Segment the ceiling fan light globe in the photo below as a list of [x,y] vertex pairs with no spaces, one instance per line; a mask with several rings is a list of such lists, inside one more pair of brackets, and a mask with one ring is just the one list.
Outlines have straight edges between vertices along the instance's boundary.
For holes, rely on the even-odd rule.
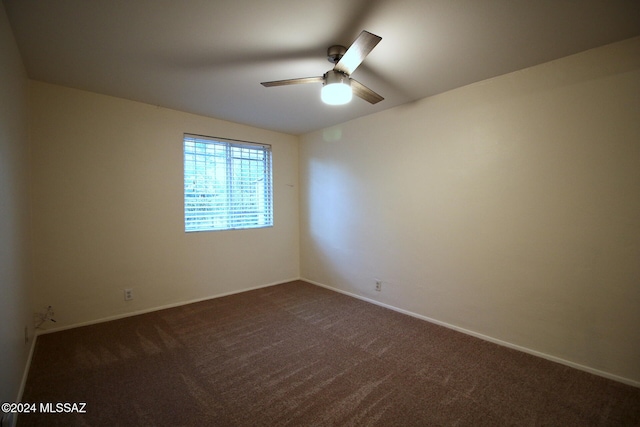
[[324,103],[330,105],[342,105],[348,103],[352,100],[352,90],[350,85],[342,83],[331,83],[333,84],[328,84],[322,87],[321,92],[321,98]]

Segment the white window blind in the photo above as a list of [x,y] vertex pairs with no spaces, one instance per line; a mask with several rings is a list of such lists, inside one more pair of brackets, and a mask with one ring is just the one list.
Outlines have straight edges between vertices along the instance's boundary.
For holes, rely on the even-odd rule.
[[262,144],[185,134],[184,139],[184,202],[185,228],[186,232],[267,227],[273,225],[272,198],[271,146]]

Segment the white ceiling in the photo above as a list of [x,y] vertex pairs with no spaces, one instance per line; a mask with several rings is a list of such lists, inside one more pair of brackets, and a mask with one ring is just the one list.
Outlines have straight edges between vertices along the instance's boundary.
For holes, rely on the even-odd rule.
[[[30,78],[298,135],[503,74],[610,43],[640,35],[640,1],[636,0],[250,0],[2,0]],[[321,75],[334,66],[326,61],[326,49],[333,44],[349,45],[363,29],[383,37],[381,41],[352,76],[386,98],[374,106],[356,97],[347,106],[331,107],[320,103],[320,84],[264,88],[259,82]]]

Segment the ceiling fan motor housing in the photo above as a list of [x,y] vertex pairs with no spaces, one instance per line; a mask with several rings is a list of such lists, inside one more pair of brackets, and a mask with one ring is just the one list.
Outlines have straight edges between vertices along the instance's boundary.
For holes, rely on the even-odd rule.
[[350,77],[346,74],[339,71],[334,70],[330,70],[325,73],[323,77],[324,77],[323,85],[327,85],[337,83],[346,85],[351,86]]

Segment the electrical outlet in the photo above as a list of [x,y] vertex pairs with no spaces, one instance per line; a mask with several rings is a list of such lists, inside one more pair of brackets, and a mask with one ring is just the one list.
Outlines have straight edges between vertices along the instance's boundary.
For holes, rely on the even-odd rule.
[[131,289],[124,289],[124,300],[127,301],[132,300],[133,298],[133,290]]
[[382,290],[382,281],[380,280],[376,280],[375,283],[375,290],[379,292],[380,291]]

